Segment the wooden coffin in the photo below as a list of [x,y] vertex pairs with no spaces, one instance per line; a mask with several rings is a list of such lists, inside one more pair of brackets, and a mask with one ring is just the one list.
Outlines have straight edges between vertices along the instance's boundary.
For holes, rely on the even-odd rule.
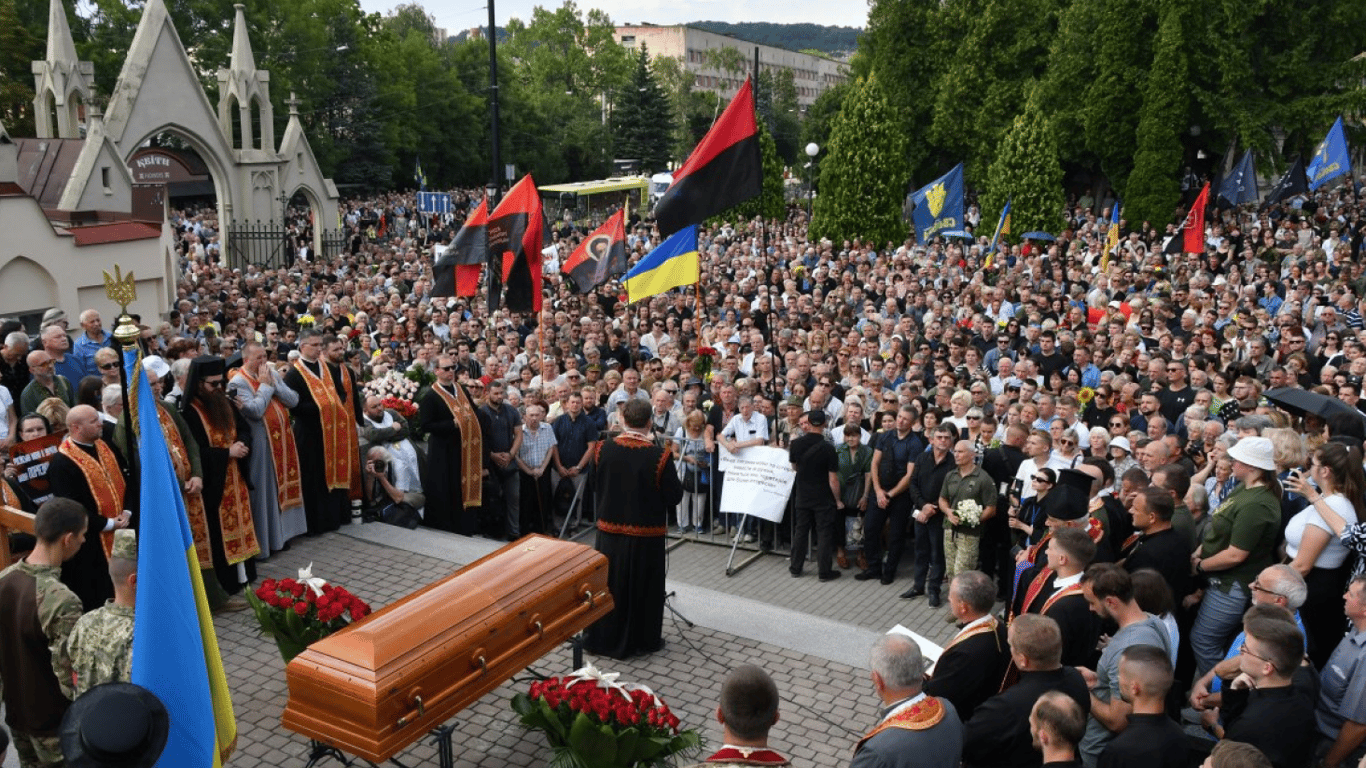
[[311,645],[286,667],[289,696],[282,720],[286,728],[378,763],[394,755],[613,609],[613,601],[607,587],[607,560],[601,553],[581,544],[535,535],[523,538]]

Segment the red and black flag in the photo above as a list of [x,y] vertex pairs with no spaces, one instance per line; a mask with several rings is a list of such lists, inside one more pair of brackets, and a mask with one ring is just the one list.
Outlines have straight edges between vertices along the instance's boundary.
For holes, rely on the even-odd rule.
[[571,278],[579,294],[585,294],[607,282],[612,277],[627,272],[627,260],[624,221],[625,213],[624,208],[612,216],[601,226],[587,237],[563,264],[562,271]]
[[760,194],[762,183],[762,165],[751,82],[748,78],[730,104],[674,176],[674,180],[655,207],[656,222],[661,235],[666,237],[692,224],[698,224]]
[[487,210],[487,200],[482,200],[471,213],[448,247],[434,264],[435,283],[432,295],[436,297],[455,296],[467,297],[477,294],[482,265],[488,261]]
[[542,250],[548,243],[546,236],[548,232],[538,191],[531,176],[527,174],[516,184],[488,217],[487,225],[489,262],[492,274],[489,287],[489,310],[498,308],[505,285],[507,309],[516,312],[540,312],[542,304]]

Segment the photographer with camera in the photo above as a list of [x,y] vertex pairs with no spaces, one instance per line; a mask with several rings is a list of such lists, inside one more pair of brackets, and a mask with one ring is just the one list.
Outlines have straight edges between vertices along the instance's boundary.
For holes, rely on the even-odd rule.
[[394,470],[391,453],[383,446],[373,446],[367,451],[364,467],[366,480],[364,485],[366,520],[377,520],[414,530],[421,521],[426,498],[420,492],[400,490],[395,484]]

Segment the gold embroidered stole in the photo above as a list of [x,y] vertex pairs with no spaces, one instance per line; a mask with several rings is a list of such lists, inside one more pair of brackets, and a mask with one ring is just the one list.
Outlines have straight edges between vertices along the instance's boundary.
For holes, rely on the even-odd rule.
[[941,652],[941,656],[951,648],[968,639],[983,634],[995,634],[998,623],[995,617],[989,617],[988,621],[979,624],[968,630],[961,632],[951,640],[948,644],[944,646]]
[[177,478],[182,486],[182,496],[195,547],[197,559],[202,570],[213,566],[208,530],[202,494],[187,494],[183,492],[183,485],[191,476],[192,466],[190,461],[188,449],[173,418],[164,404],[157,403],[158,420],[166,439],[166,444],[170,453]]
[[[223,494],[218,513],[225,559],[230,565],[242,562],[260,553],[255,533],[248,487],[242,475],[237,459],[228,458]],[[192,404],[201,419],[211,448],[226,450],[236,441],[236,434],[217,427],[212,421],[197,399]]]
[[482,436],[477,417],[465,394],[457,383],[455,395],[439,384],[435,384],[432,388],[439,396],[451,413],[460,430],[461,450],[461,489],[462,501],[465,508],[479,506],[482,502]]
[[348,448],[351,454],[351,463],[352,467],[348,490],[350,501],[362,501],[364,496],[361,463],[359,452],[359,441],[354,426],[359,424],[359,414],[355,411],[356,405],[354,382],[351,372],[345,364],[338,366],[343,390],[341,401],[348,418],[348,423],[351,427],[352,438],[348,443]]
[[[300,474],[297,449],[293,433],[290,427],[290,415],[284,404],[272,396],[263,414],[262,420],[268,435],[277,483],[278,513],[303,506]],[[255,393],[259,390],[260,384],[258,380],[241,367],[234,369],[233,374],[245,380]]]
[[945,715],[944,707],[937,697],[927,696],[924,700],[902,710],[886,718],[859,741],[855,749],[856,754],[871,738],[890,728],[897,728],[907,730],[927,730],[942,721]]
[[[112,449],[101,440],[96,440],[95,444],[98,460],[87,453],[68,436],[62,442],[57,451],[72,460],[82,472],[97,506],[97,513],[108,519],[116,518],[122,513],[125,488],[125,482]],[[112,553],[113,531],[106,531],[100,534],[106,557]]]
[[325,363],[320,360],[318,364],[325,377],[320,377],[309,370],[301,358],[294,363],[318,408],[322,434],[324,460],[327,489],[332,490],[349,490],[353,471],[358,469],[358,461],[352,462],[358,453],[358,439],[355,431],[347,422],[349,409],[343,405],[329,374]]

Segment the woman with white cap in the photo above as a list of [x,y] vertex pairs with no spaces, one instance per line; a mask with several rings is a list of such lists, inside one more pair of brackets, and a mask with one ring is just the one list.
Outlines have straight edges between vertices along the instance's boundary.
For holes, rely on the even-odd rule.
[[[1137,460],[1133,457],[1131,445],[1127,437],[1117,436],[1110,439],[1108,445],[1108,457],[1112,464],[1116,478],[1121,478],[1130,469],[1139,466]],[[1115,485],[1118,489],[1118,479]]]
[[1191,643],[1197,664],[1197,675],[1203,675],[1224,657],[1229,641],[1237,631],[1250,599],[1250,586],[1262,569],[1276,562],[1276,546],[1281,520],[1280,499],[1281,493],[1272,441],[1263,437],[1246,437],[1227,451],[1238,484],[1214,512],[1201,544],[1192,557],[1193,572],[1208,581],[1191,633]]

